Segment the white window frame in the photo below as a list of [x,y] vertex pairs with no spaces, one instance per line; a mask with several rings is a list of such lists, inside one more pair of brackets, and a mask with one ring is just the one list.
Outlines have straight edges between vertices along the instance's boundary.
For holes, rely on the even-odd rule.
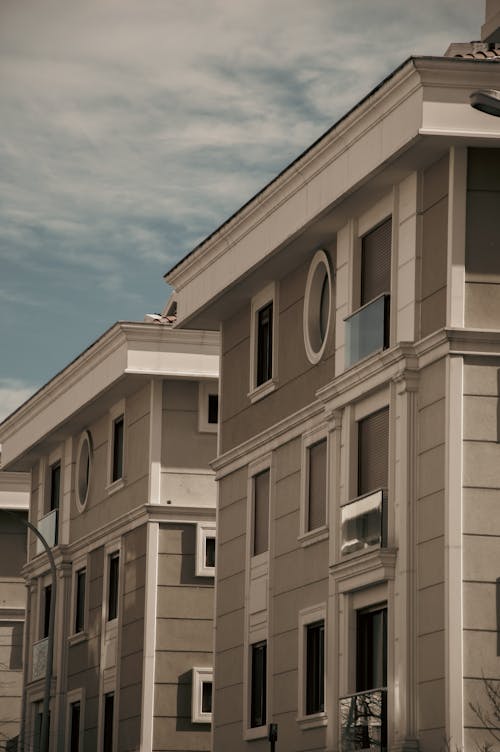
[[326,602],[303,609],[299,612],[298,624],[299,628],[298,653],[298,712],[297,723],[303,728],[313,728],[327,725],[327,715],[326,710],[313,714],[306,714],[307,666],[307,626],[322,621],[324,625],[324,649],[325,653],[324,682],[325,709],[327,705],[327,685],[326,678],[328,661],[327,612],[327,606]]
[[212,704],[214,695],[213,688],[213,667],[193,667],[192,672],[192,676],[191,719],[192,723],[212,723],[212,712],[208,713],[202,711],[202,691],[204,683],[212,683]]
[[198,398],[198,431],[201,433],[217,433],[219,422],[215,423],[209,423],[208,418],[208,404],[210,395],[216,395],[219,397],[218,381],[199,381]]
[[196,560],[195,573],[197,577],[215,577],[215,567],[207,567],[205,563],[206,561],[206,545],[208,537],[216,540],[216,526],[215,522],[206,522],[202,523],[197,523],[196,530]]
[[[80,436],[76,455],[75,474],[75,497],[77,510],[81,513],[85,510],[88,499],[92,477],[93,461],[93,446],[92,437],[89,431],[85,429]],[[79,486],[79,476],[81,456],[85,442],[88,444],[89,452],[89,475],[87,489],[85,497],[83,501],[80,499]]]
[[[251,305],[250,346],[250,382],[248,397],[252,403],[258,401],[277,388],[277,368],[278,360],[277,355],[278,333],[278,299],[277,284],[274,282],[268,285],[252,298]],[[272,366],[271,370],[272,374],[271,378],[262,384],[257,385],[257,356],[258,334],[258,312],[270,302],[273,306],[272,329]]]
[[[71,622],[70,621],[69,640],[71,645],[87,639],[89,594],[89,575],[88,556],[86,555],[73,562],[72,569],[71,604],[70,614]],[[85,568],[86,575],[85,579],[84,626],[82,632],[75,632],[76,607],[77,585],[77,573]]]
[[[331,448],[331,444],[329,432],[325,426],[320,426],[302,435],[301,476],[300,510],[299,531],[298,539],[303,547],[328,538],[329,522],[329,507],[331,464],[330,456]],[[309,448],[322,440],[326,440],[326,477],[325,524],[312,530],[308,530],[309,486]]]
[[[108,470],[106,492],[111,494],[121,489],[125,485],[126,479],[125,461],[126,455],[127,434],[126,427],[126,404],[125,399],[120,399],[109,411],[108,446]],[[123,446],[122,469],[122,476],[112,482],[114,445],[114,425],[117,419],[123,416]]]
[[[332,280],[333,276],[328,255],[324,250],[318,250],[311,261],[306,282],[303,313],[303,332],[306,355],[310,363],[317,364],[323,356],[333,322],[333,313],[335,309]],[[311,328],[319,325],[319,316],[320,312],[318,304],[321,292],[317,271],[320,266],[325,268],[328,281],[330,302],[328,320],[325,335],[319,348],[315,349],[311,337]]]
[[66,749],[70,749],[71,731],[71,705],[76,702],[80,702],[80,717],[79,740],[79,752],[83,751],[85,706],[85,688],[79,688],[68,692],[66,698],[66,718],[65,729]]

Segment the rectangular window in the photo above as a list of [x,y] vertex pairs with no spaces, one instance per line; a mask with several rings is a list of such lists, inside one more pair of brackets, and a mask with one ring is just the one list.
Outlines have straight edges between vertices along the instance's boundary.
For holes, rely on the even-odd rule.
[[[34,706],[34,715],[33,738],[33,748],[34,752],[39,752],[42,748],[42,736],[43,714],[43,702],[37,702]],[[48,734],[50,739],[50,711],[49,709],[48,718]]]
[[361,259],[361,307],[384,293],[390,293],[391,287],[391,255],[392,233],[392,218],[388,218],[374,229],[369,232],[362,238]]
[[102,752],[113,752],[113,737],[114,715],[114,693],[113,692],[105,694],[104,699],[103,737],[103,743]]
[[251,696],[250,719],[250,725],[252,728],[266,725],[267,683],[267,645],[266,641],[262,641],[251,646]]
[[202,681],[201,694],[201,709],[202,713],[211,714],[212,710],[212,696],[213,686],[212,681]]
[[49,634],[49,630],[50,612],[52,596],[52,585],[46,585],[43,590],[43,611],[42,634],[42,638],[46,638]]
[[80,748],[80,718],[81,708],[80,701],[77,701],[70,704],[70,716],[69,720],[70,726],[70,748],[69,752],[79,752]]
[[59,509],[60,501],[61,471],[61,465],[59,461],[50,467],[50,511]]
[[270,473],[268,469],[254,476],[253,481],[253,556],[266,552],[268,550],[269,536],[269,503],[270,481]]
[[84,631],[85,627],[85,602],[86,580],[86,569],[84,568],[77,571],[75,577],[75,607],[74,634],[79,633]]
[[310,531],[326,525],[327,470],[327,442],[325,438],[308,447],[307,453],[308,463],[308,485],[307,530]]
[[205,568],[215,568],[216,552],[215,537],[208,537],[207,535],[205,545]]
[[273,342],[273,304],[271,301],[257,312],[257,357],[256,386],[263,384],[272,378]]
[[108,611],[107,618],[109,622],[117,617],[118,613],[119,574],[119,553],[114,551],[108,558]]
[[122,415],[114,420],[113,425],[113,431],[112,462],[112,474],[111,481],[115,482],[123,477],[123,460],[124,438],[124,416]]
[[306,625],[306,714],[309,715],[325,711],[324,710],[324,621]]
[[218,423],[218,394],[208,394],[208,423],[213,425]]
[[389,432],[389,408],[384,408],[358,421],[358,487],[357,492],[359,496],[381,488],[387,488],[388,482],[388,454]]
[[192,723],[210,723],[212,719],[213,668],[209,667],[192,668],[192,696],[191,717]]
[[359,692],[387,687],[387,608],[383,607],[375,610],[357,611],[356,673],[356,691]]

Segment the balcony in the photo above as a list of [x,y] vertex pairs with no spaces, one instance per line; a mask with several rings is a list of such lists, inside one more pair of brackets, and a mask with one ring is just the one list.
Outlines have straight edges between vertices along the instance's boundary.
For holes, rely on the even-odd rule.
[[48,636],[34,643],[32,647],[32,681],[45,677],[47,668]]
[[387,493],[383,488],[365,495],[360,497],[348,503],[341,507],[341,556],[376,546],[387,547]]
[[381,752],[387,749],[387,688],[380,688],[351,695],[340,699],[340,723],[341,733],[340,748],[341,752],[368,751],[376,751]]
[[362,307],[345,319],[346,335],[346,368],[350,367],[357,362],[375,352],[389,347],[390,294],[383,294]]
[[[57,544],[58,514],[58,510],[54,509],[41,518],[38,523],[38,529],[47,542],[50,548]],[[37,537],[36,548],[36,553],[39,554],[45,550],[40,540]]]

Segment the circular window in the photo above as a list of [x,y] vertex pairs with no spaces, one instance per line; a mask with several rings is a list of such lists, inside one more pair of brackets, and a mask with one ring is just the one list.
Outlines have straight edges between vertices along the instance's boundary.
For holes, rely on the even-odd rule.
[[321,359],[325,348],[328,335],[331,316],[332,299],[331,276],[328,258],[324,251],[318,250],[314,256],[310,266],[306,284],[303,321],[305,346],[308,359],[313,365]]
[[80,511],[84,510],[87,501],[90,483],[91,468],[92,462],[92,442],[90,433],[86,430],[81,437],[78,450],[76,470],[77,474],[76,478],[77,492],[77,505]]

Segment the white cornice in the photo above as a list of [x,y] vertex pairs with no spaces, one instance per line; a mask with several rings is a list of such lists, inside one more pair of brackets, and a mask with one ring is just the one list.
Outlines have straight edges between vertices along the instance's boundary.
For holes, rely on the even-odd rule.
[[6,466],[56,429],[126,375],[158,376],[163,377],[218,378],[218,333],[174,330],[170,327],[151,323],[118,322],[106,332],[100,338],[0,424],[0,442],[2,446],[2,461]]

